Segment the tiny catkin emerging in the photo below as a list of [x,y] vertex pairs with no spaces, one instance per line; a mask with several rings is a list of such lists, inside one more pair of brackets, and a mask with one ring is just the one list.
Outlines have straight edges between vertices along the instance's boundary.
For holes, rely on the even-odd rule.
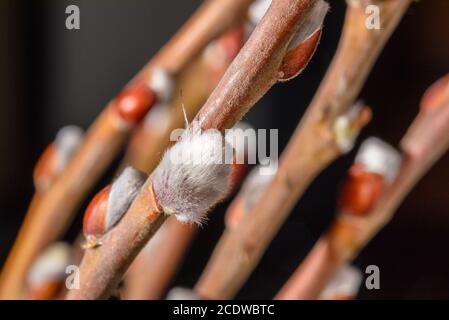
[[31,290],[39,287],[50,281],[60,281],[65,275],[66,268],[70,263],[70,256],[71,248],[68,244],[61,242],[57,242],[46,249],[42,254],[38,256],[31,268],[27,280],[28,286]]
[[227,160],[227,155],[232,155],[232,148],[225,142],[222,134],[214,130],[209,130],[202,132],[198,130],[187,130],[179,142],[166,152],[154,173],[153,180],[154,191],[159,204],[166,214],[174,214],[179,221],[186,223],[201,223],[212,206],[224,198],[229,187],[229,179],[232,168],[231,162]]
[[56,167],[58,171],[62,171],[66,166],[73,154],[78,148],[82,141],[83,137],[83,130],[76,126],[65,126],[59,130],[56,136],[55,143],[56,151]]
[[385,177],[386,181],[390,183],[395,180],[402,161],[402,157],[396,149],[379,139],[374,137],[371,137],[363,142],[357,155],[355,161],[357,163],[363,164],[366,171],[376,173]]
[[341,267],[340,269],[333,278],[324,289],[320,295],[320,299],[325,300],[332,300],[353,299],[357,296],[363,279],[363,275],[361,271],[357,268],[348,264]]

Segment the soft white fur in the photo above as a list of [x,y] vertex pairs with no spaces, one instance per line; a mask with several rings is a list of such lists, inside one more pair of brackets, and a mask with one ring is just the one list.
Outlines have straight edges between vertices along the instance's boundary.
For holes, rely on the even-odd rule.
[[62,171],[70,160],[74,152],[77,150],[83,139],[83,130],[76,126],[65,126],[59,130],[57,134],[54,142],[56,153],[56,168],[58,172]]
[[319,298],[323,300],[330,299],[334,299],[337,297],[356,297],[360,288],[363,278],[362,272],[358,269],[350,265],[344,265],[337,273],[334,277],[325,288],[321,294]]
[[175,87],[175,81],[171,75],[164,69],[160,68],[155,68],[152,73],[149,84],[148,86],[154,90],[159,100],[165,102],[169,101],[172,97]]
[[179,141],[165,153],[153,176],[153,185],[156,197],[160,205],[166,214],[174,214],[179,221],[186,223],[194,223],[201,224],[210,208],[223,199],[228,189],[230,175],[232,170],[231,165],[225,161],[225,153],[229,153],[230,146],[225,143],[222,133],[215,131],[208,131],[202,132],[198,129],[186,130]]
[[377,173],[384,176],[387,182],[392,183],[395,179],[401,166],[402,158],[399,152],[394,148],[385,142],[375,137],[371,137],[364,141],[356,157],[355,162],[364,165],[365,169],[370,172]]
[[127,167],[112,185],[108,201],[108,205],[106,219],[106,226],[105,231],[110,230],[121,218],[126,212],[134,199],[138,193],[146,178],[145,174],[131,167]]
[[51,245],[39,256],[37,258],[31,268],[27,279],[28,285],[35,287],[40,285],[47,281],[58,279],[65,276],[66,267],[70,264],[70,257],[71,247],[67,244],[63,242],[58,242],[52,245]]

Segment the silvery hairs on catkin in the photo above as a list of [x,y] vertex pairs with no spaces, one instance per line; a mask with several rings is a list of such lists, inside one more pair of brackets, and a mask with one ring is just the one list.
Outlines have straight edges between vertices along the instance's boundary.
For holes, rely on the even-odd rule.
[[202,131],[198,125],[193,125],[191,129],[185,131],[178,142],[165,153],[153,176],[153,186],[156,197],[165,214],[174,214],[179,221],[186,223],[192,223],[201,224],[204,220],[208,211],[216,204],[225,197],[229,186],[229,180],[232,168],[231,162],[225,159],[226,155],[232,154],[232,147],[226,143],[222,134],[216,130]]

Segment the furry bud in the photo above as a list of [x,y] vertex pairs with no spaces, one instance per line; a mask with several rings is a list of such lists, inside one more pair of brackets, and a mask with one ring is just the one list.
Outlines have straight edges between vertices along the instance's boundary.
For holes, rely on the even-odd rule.
[[36,166],[34,172],[34,182],[36,190],[43,191],[48,188],[55,178],[66,166],[81,143],[83,138],[83,132],[79,127],[73,126],[67,126],[60,129],[57,134],[54,142],[45,149]]
[[83,222],[83,229],[86,236],[96,236],[103,235],[116,225],[121,218],[126,212],[145,181],[145,175],[139,171],[131,167],[127,167],[112,185],[106,187],[97,194],[93,199],[86,210]]
[[355,163],[350,169],[348,177],[343,186],[339,199],[339,204],[340,210],[346,213],[357,215],[363,215],[370,211],[382,193],[386,185],[392,182],[395,178],[399,169],[401,157],[395,149],[378,139],[374,138],[370,138],[364,142],[356,158]]
[[395,180],[400,168],[402,160],[401,154],[394,148],[380,139],[372,137],[365,140],[362,144],[359,151],[356,156],[355,162],[363,165],[366,171],[369,172],[376,173],[383,176],[389,184]]
[[176,85],[175,81],[171,75],[165,70],[161,68],[155,68],[153,71],[148,85],[156,94],[158,101],[166,102],[171,99]]
[[53,298],[60,289],[63,282],[66,276],[66,268],[71,262],[71,248],[67,243],[59,242],[50,246],[37,258],[32,266],[28,275],[26,289],[28,298],[36,300],[45,300]]
[[197,129],[185,130],[181,139],[165,153],[153,176],[153,187],[156,198],[165,214],[174,214],[179,221],[186,223],[195,223],[200,224],[209,210],[217,203],[224,198],[229,188],[229,180],[232,168],[230,162],[226,161],[226,155],[232,155],[232,149],[224,140],[220,131],[210,130],[203,132]]
[[324,289],[321,294],[320,297],[321,300],[351,300],[356,298],[362,282],[363,278],[362,272],[358,269],[350,265],[345,265],[340,269],[334,277]]

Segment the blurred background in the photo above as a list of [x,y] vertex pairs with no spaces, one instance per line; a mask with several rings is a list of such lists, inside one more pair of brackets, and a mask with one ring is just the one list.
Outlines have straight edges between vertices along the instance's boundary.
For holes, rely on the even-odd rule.
[[[11,247],[33,192],[32,179],[33,166],[41,153],[62,125],[75,124],[86,129],[103,107],[170,37],[200,4],[200,0],[183,1],[179,0],[150,1],[140,0],[49,0],[41,1],[1,0],[0,8],[0,266]],[[363,270],[370,264],[379,265],[381,273],[381,290],[361,290],[360,299],[434,299],[449,298],[449,182],[449,156],[445,156],[409,195],[393,220],[371,243],[354,262]],[[396,145],[417,112],[420,99],[426,88],[449,70],[449,0],[427,0],[414,3],[380,57],[360,96],[374,111],[374,119],[362,134],[362,138],[374,135]],[[268,299],[273,297],[307,253],[321,233],[332,220],[338,187],[353,159],[354,152],[335,163],[318,178],[299,203],[269,248],[259,266],[238,296],[243,299],[255,298]],[[279,147],[284,147],[318,86],[334,54],[341,30],[345,8],[344,0],[331,1],[332,9],[326,20],[324,34],[319,48],[311,64],[299,78],[273,88],[245,118],[257,128],[279,128]],[[173,285],[192,287],[203,269],[223,229],[224,204],[212,215],[207,227],[202,229]],[[65,29],[65,8],[71,4],[79,5],[81,13],[81,30],[72,31]],[[81,227],[81,215],[86,203],[65,238],[72,241]],[[109,180],[114,172],[112,168],[92,193]]]

